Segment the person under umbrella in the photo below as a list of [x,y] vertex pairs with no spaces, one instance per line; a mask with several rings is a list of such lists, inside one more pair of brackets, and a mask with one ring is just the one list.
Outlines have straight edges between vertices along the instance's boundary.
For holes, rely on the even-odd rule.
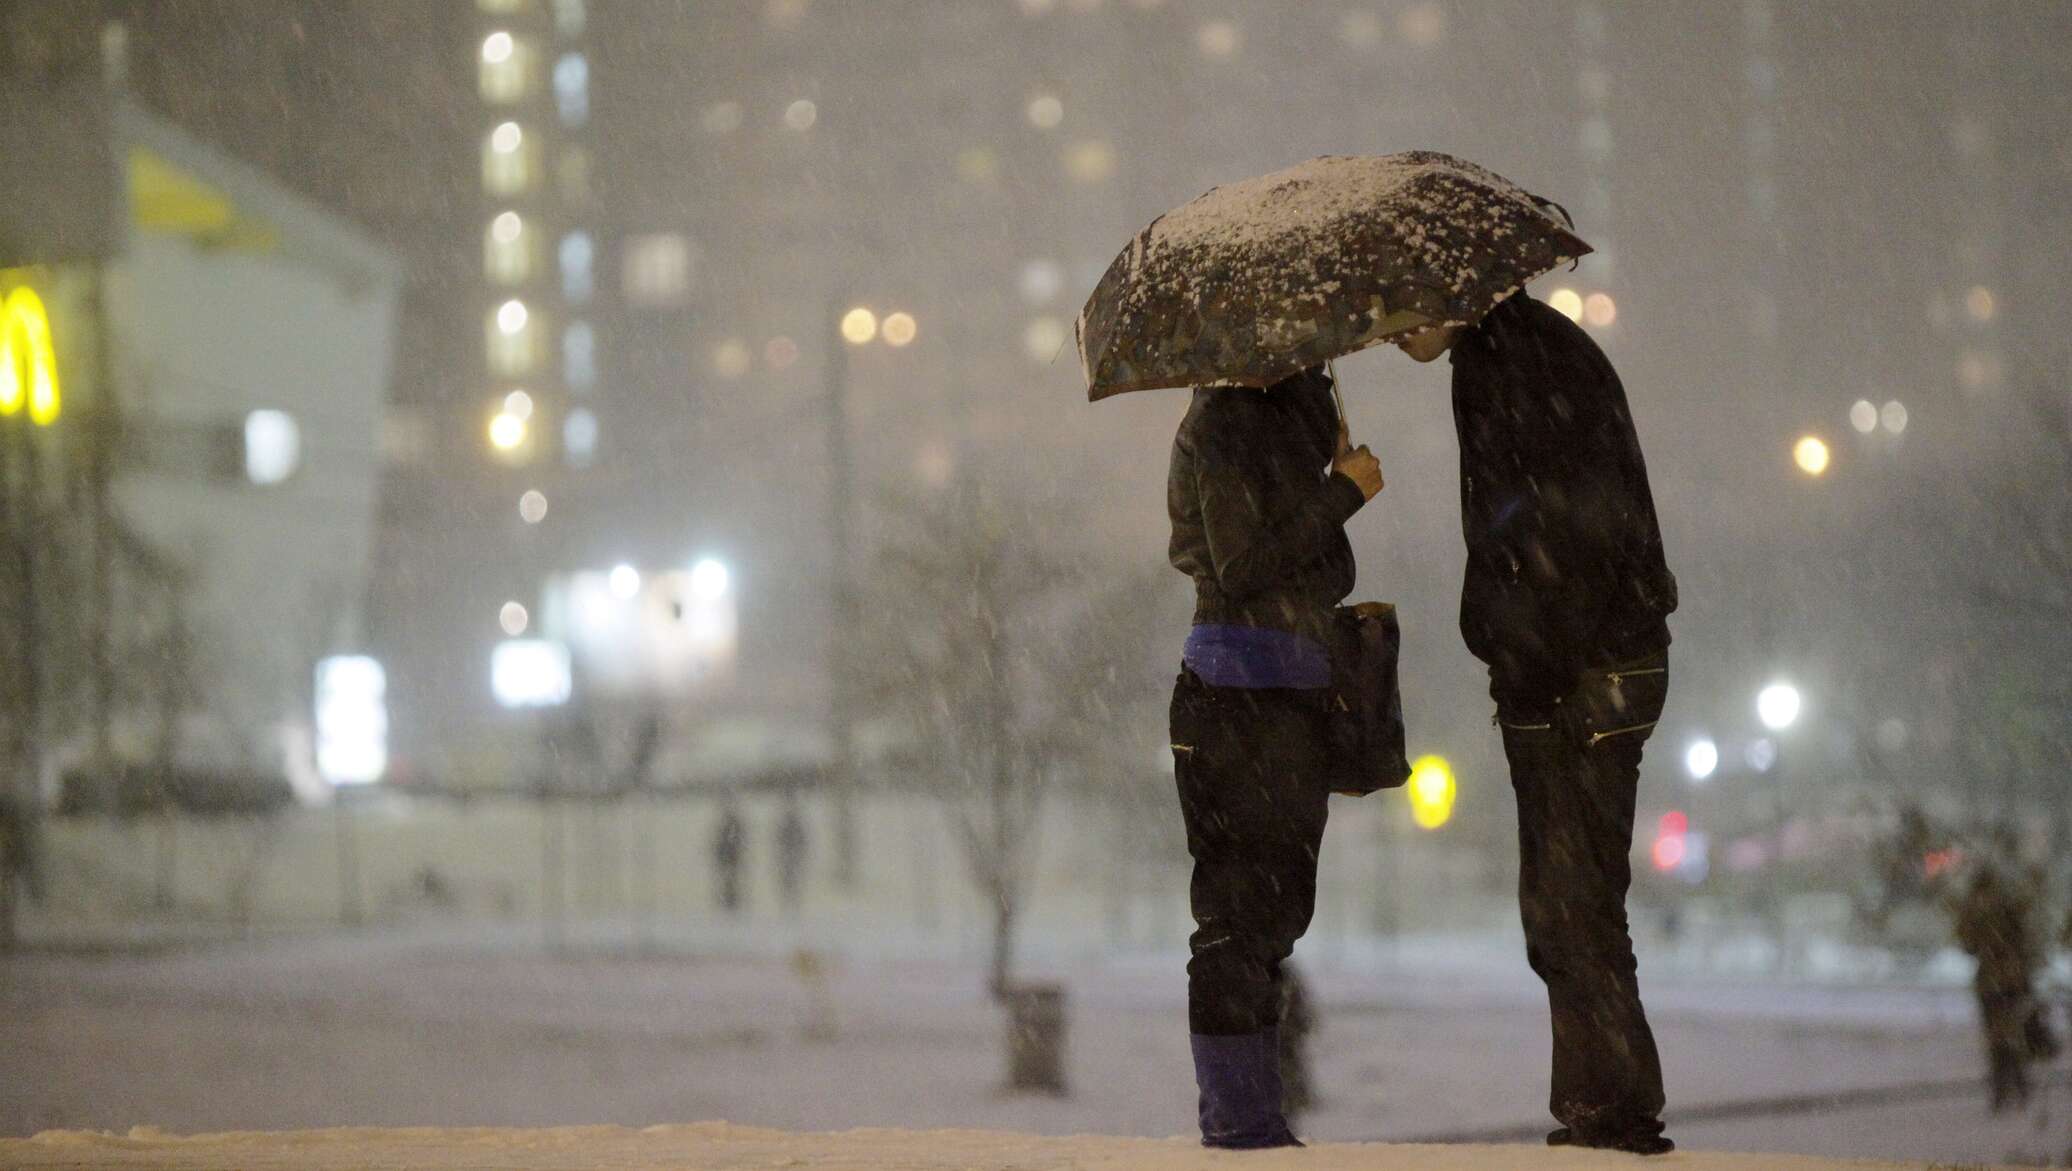
[[1188,1011],[1204,1146],[1238,1149],[1299,1145],[1285,1121],[1278,1032],[1284,963],[1311,920],[1329,786],[1325,700],[1332,679],[1327,643],[1332,610],[1353,588],[1356,564],[1342,526],[1385,486],[1378,460],[1367,448],[1350,446],[1323,370],[1310,368],[1262,389],[1218,386],[1197,389],[1173,443],[1168,483],[1171,564],[1194,579],[1197,603],[1169,713],[1178,794],[1193,868],[1189,900],[1198,929],[1190,936]]
[[1355,575],[1343,524],[1383,486],[1379,465],[1365,448],[1352,449],[1326,368],[1331,360],[1435,324],[1468,325],[1533,278],[1591,251],[1541,200],[1485,168],[1434,151],[1380,156],[1330,156],[1214,190],[1152,221],[1115,257],[1080,314],[1076,335],[1090,400],[1156,387],[1195,387],[1173,448],[1168,491],[1172,563],[1195,579],[1197,607],[1170,713],[1180,803],[1194,865],[1189,1013],[1203,1144],[1224,1147],[1289,1145],[1276,1042],[1281,964],[1309,922],[1334,752],[1322,700],[1334,678],[1326,628]]
[[1468,554],[1460,611],[1460,628],[1469,651],[1486,664],[1518,809],[1521,911],[1529,963],[1548,988],[1553,1038],[1550,1109],[1560,1125],[1547,1142],[1658,1155],[1674,1149],[1659,1120],[1665,1099],[1658,1052],[1640,998],[1625,903],[1641,752],[1663,710],[1668,681],[1669,614],[1677,607],[1676,581],[1668,569],[1642,454],[1623,387],[1602,350],[1568,317],[1520,290],[1470,324],[1436,325],[1397,342],[1419,363],[1450,353],[1453,408],[1459,440],[1463,526]]

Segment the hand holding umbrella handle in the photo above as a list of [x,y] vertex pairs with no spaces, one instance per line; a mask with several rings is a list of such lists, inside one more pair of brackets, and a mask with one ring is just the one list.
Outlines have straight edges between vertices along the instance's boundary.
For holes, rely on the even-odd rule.
[[1333,470],[1352,479],[1361,490],[1366,499],[1370,500],[1386,487],[1378,459],[1366,445],[1342,452],[1333,462]]

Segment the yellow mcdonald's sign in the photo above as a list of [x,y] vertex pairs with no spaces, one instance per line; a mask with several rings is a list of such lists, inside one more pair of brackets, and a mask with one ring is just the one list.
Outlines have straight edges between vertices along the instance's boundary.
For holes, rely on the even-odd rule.
[[0,302],[0,416],[13,416],[26,404],[31,421],[38,426],[51,424],[60,414],[60,390],[56,356],[48,315],[40,298],[33,290],[23,285],[6,294]]

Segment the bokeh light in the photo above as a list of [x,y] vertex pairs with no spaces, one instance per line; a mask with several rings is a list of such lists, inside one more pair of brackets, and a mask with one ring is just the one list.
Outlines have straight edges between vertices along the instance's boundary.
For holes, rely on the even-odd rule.
[[897,311],[885,316],[881,326],[881,330],[884,341],[890,346],[897,348],[910,344],[917,337],[917,324],[914,316],[902,311]]
[[748,373],[752,365],[753,355],[748,345],[738,339],[727,339],[716,347],[713,354],[713,368],[720,377],[731,380],[739,378]]
[[1042,316],[1031,320],[1024,329],[1023,344],[1025,353],[1030,360],[1039,363],[1049,363],[1060,353],[1069,340],[1069,330],[1059,318],[1048,316]]
[[529,626],[529,614],[526,607],[514,600],[505,602],[499,611],[499,624],[506,634],[514,637],[523,634]]
[[505,396],[503,404],[503,412],[522,420],[529,420],[533,412],[534,406],[531,396],[523,390],[514,390]]
[[641,575],[631,564],[620,563],[609,572],[608,579],[609,587],[613,595],[623,600],[629,600],[638,595],[641,585]]
[[1616,322],[1617,314],[1616,302],[1610,295],[1600,292],[1589,294],[1583,303],[1583,318],[1589,325],[1602,328],[1611,326]]
[[1879,422],[1879,409],[1867,400],[1858,400],[1850,409],[1848,418],[1853,429],[1860,433],[1867,434],[1875,430]]
[[799,99],[787,106],[783,118],[785,125],[792,130],[801,132],[811,129],[817,121],[817,105],[808,99]]
[[1797,719],[1801,711],[1802,697],[1797,688],[1787,683],[1779,682],[1764,687],[1759,693],[1757,699],[1757,713],[1764,726],[1774,731],[1781,731],[1791,726]]
[[1457,794],[1457,783],[1449,763],[1442,756],[1426,755],[1413,762],[1406,788],[1414,822],[1421,828],[1429,830],[1440,828],[1450,819]]
[[527,431],[526,421],[507,412],[499,412],[492,417],[489,426],[489,438],[493,447],[500,451],[508,452],[516,450],[525,442]]
[[529,319],[529,311],[523,302],[514,298],[503,303],[499,308],[496,315],[496,323],[500,332],[506,335],[515,335],[523,330]]
[[1717,769],[1719,758],[1718,746],[1708,738],[1701,738],[1690,744],[1686,750],[1685,759],[1686,769],[1693,781],[1702,782],[1709,779]]
[[548,501],[545,495],[537,489],[529,489],[521,495],[518,507],[521,518],[526,524],[539,524],[548,512]]
[[1901,402],[1895,400],[1886,402],[1879,414],[1885,430],[1890,433],[1896,435],[1904,432],[1909,422],[1909,412]]
[[1241,43],[1241,35],[1236,25],[1226,20],[1213,20],[1202,24],[1197,33],[1197,46],[1203,55],[1213,60],[1226,60],[1236,55]]
[[730,572],[722,562],[713,558],[703,558],[695,564],[690,575],[690,589],[695,598],[705,601],[715,601],[724,596],[730,586]]
[[1583,298],[1575,290],[1563,287],[1557,289],[1547,298],[1547,303],[1572,321],[1580,322],[1584,308]]
[[857,345],[867,344],[877,336],[879,326],[876,314],[864,306],[857,306],[847,311],[840,320],[840,332],[847,342]]
[[1026,116],[1031,125],[1041,129],[1051,129],[1061,124],[1064,112],[1061,100],[1054,95],[1042,94],[1031,99],[1026,106]]
[[488,35],[483,41],[481,51],[482,59],[491,64],[502,64],[510,59],[515,48],[513,36],[505,31],[497,31]]
[[1828,469],[1831,459],[1829,447],[1824,441],[1814,436],[1806,436],[1799,439],[1793,449],[1793,458],[1798,467],[1808,475],[1820,476]]

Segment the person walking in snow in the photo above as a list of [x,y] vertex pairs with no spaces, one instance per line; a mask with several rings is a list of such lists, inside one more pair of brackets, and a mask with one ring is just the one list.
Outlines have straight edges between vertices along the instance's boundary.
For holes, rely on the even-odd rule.
[[1179,803],[1193,865],[1188,1007],[1203,1145],[1239,1149],[1299,1145],[1285,1122],[1278,1031],[1282,1002],[1282,966],[1311,920],[1328,791],[1325,696],[1331,681],[1328,633],[1332,610],[1353,589],[1356,565],[1342,526],[1384,487],[1379,462],[1365,447],[1351,448],[1322,368],[1311,368],[1267,387],[1198,387],[1174,441],[1169,472],[1170,561],[1195,584],[1196,609],[1171,703],[1170,727]]
[[2012,835],[2002,835],[2001,851],[1980,861],[1955,908],[1956,933],[1961,947],[1976,959],[1974,988],[1987,1056],[1991,1112],[2026,1105],[2032,1092],[2029,1064],[2056,1051],[2047,1018],[2036,995],[2035,974],[2044,957],[2034,918],[2040,882],[2004,873],[2002,860],[2013,856]]
[[795,911],[801,906],[809,843],[809,838],[803,814],[795,797],[787,797],[776,831],[775,846],[778,885],[782,902],[787,909]]
[[1548,988],[1552,1026],[1551,1112],[1561,1125],[1547,1142],[1655,1154],[1674,1149],[1660,1122],[1664,1093],[1657,1048],[1642,1007],[1625,907],[1640,761],[1667,695],[1669,615],[1676,607],[1676,583],[1666,564],[1644,462],[1621,382],[1600,348],[1571,319],[1520,290],[1468,326],[1437,326],[1401,339],[1398,346],[1420,363],[1450,353],[1453,407],[1459,441],[1463,526],[1468,554],[1459,625],[1469,650],[1486,664],[1518,809],[1521,907],[1529,963]]
[[742,884],[748,833],[742,813],[730,797],[724,801],[712,844],[715,873],[721,909],[731,915],[739,913],[744,902]]

